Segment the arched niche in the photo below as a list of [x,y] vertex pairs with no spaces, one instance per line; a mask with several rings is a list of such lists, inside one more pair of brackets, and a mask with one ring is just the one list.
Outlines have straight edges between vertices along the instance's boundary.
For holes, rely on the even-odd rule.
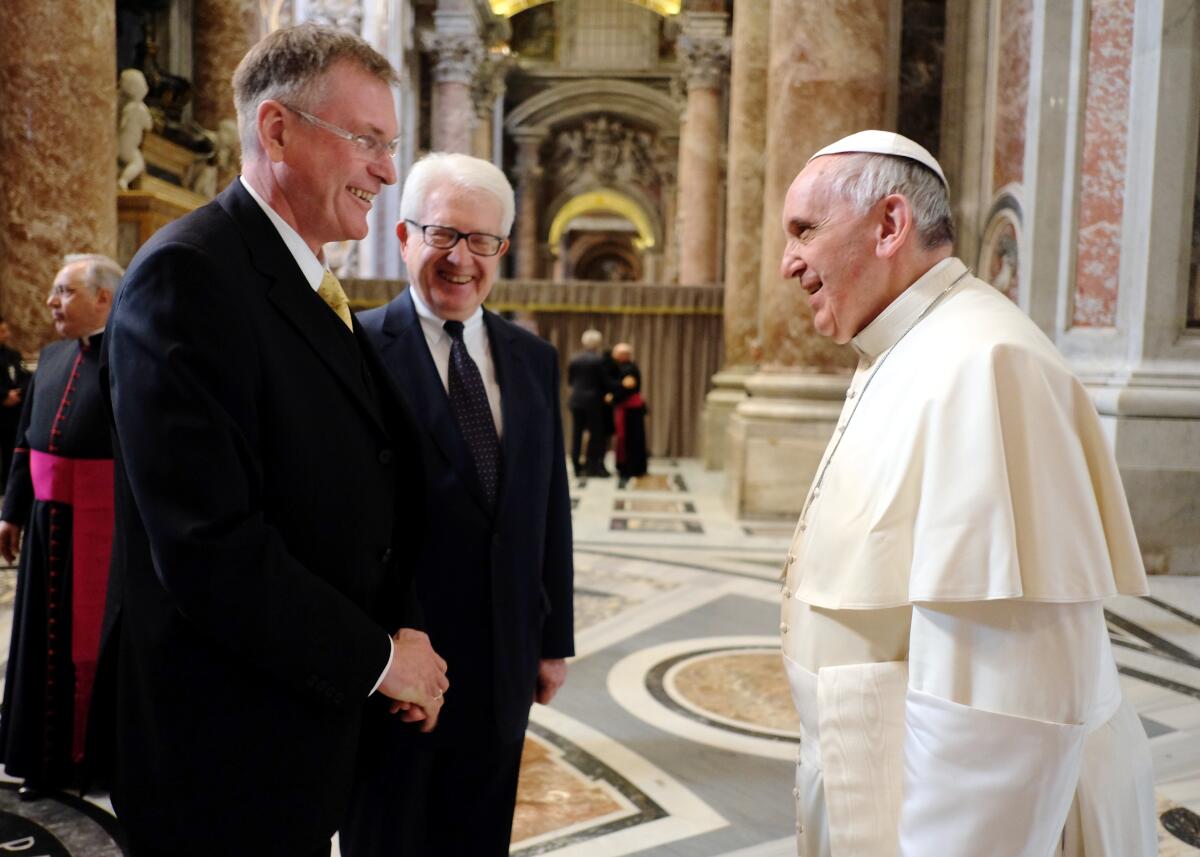
[[680,105],[667,94],[646,85],[620,80],[598,79],[566,82],[554,86],[529,98],[513,108],[505,120],[505,130],[512,135],[548,136],[555,127],[572,124],[586,117],[598,114],[610,114],[653,127],[662,139],[678,145]]
[[646,206],[644,201],[638,201],[632,193],[612,188],[597,188],[558,202],[549,209],[554,212],[548,232],[548,241],[552,255],[556,254],[558,245],[569,223],[577,217],[595,213],[616,214],[632,223],[638,236],[633,242],[636,249],[643,251],[651,249],[661,243],[661,225],[653,213],[653,209]]

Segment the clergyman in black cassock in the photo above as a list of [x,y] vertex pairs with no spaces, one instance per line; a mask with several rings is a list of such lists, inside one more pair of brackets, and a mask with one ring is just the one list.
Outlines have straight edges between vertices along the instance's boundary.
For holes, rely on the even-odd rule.
[[21,797],[33,797],[44,789],[77,786],[86,778],[88,717],[97,663],[111,552],[113,516],[113,464],[108,419],[102,401],[98,370],[102,331],[122,270],[106,257],[72,256],[57,277],[49,300],[58,332],[70,338],[50,344],[42,352],[22,410],[15,455],[0,516],[0,549],[9,559],[23,536],[0,729],[0,755],[8,775],[25,779]]

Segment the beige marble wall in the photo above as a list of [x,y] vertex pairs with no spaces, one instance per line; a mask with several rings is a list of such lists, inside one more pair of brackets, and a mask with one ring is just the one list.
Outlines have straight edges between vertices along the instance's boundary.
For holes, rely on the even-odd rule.
[[768,50],[768,0],[748,0],[734,9],[727,178],[728,185],[725,234],[724,303],[725,365],[746,365],[755,362],[753,348],[758,336],[758,294],[761,271],[764,151],[766,135]]
[[0,308],[13,331],[13,346],[29,354],[53,338],[45,297],[65,252],[116,252],[116,105],[115,14],[112,0],[78,0],[67,15],[60,5],[34,0],[4,0],[0,37],[0,203]]
[[777,273],[784,243],[781,221],[782,205],[788,186],[815,150],[855,130],[885,127],[885,110],[888,88],[889,0],[771,0],[766,157],[762,214],[763,232],[758,316],[764,364],[782,367],[804,367],[824,372],[853,365],[850,353],[815,335],[805,293]]
[[236,119],[232,82],[233,73],[241,59],[258,37],[257,3],[252,0],[196,0],[193,35],[194,45],[194,87],[193,116],[196,122],[208,129],[216,129],[221,119]]

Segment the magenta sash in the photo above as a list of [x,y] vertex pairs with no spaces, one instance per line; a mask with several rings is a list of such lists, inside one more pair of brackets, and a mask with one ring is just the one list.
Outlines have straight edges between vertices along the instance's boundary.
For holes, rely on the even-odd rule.
[[30,449],[30,466],[35,498],[40,501],[62,503],[72,507],[72,659],[75,670],[74,711],[72,756],[77,763],[83,759],[89,705],[96,671],[112,544],[114,513],[113,493],[114,465],[112,459],[72,459]]

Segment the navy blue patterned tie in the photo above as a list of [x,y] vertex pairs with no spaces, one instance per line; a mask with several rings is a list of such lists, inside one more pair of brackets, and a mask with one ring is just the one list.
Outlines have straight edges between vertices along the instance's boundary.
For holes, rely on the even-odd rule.
[[500,458],[500,448],[492,413],[479,369],[468,353],[463,338],[464,325],[461,321],[444,321],[444,329],[451,338],[451,345],[448,372],[448,396],[455,418],[471,452],[482,487],[490,505],[496,504]]

